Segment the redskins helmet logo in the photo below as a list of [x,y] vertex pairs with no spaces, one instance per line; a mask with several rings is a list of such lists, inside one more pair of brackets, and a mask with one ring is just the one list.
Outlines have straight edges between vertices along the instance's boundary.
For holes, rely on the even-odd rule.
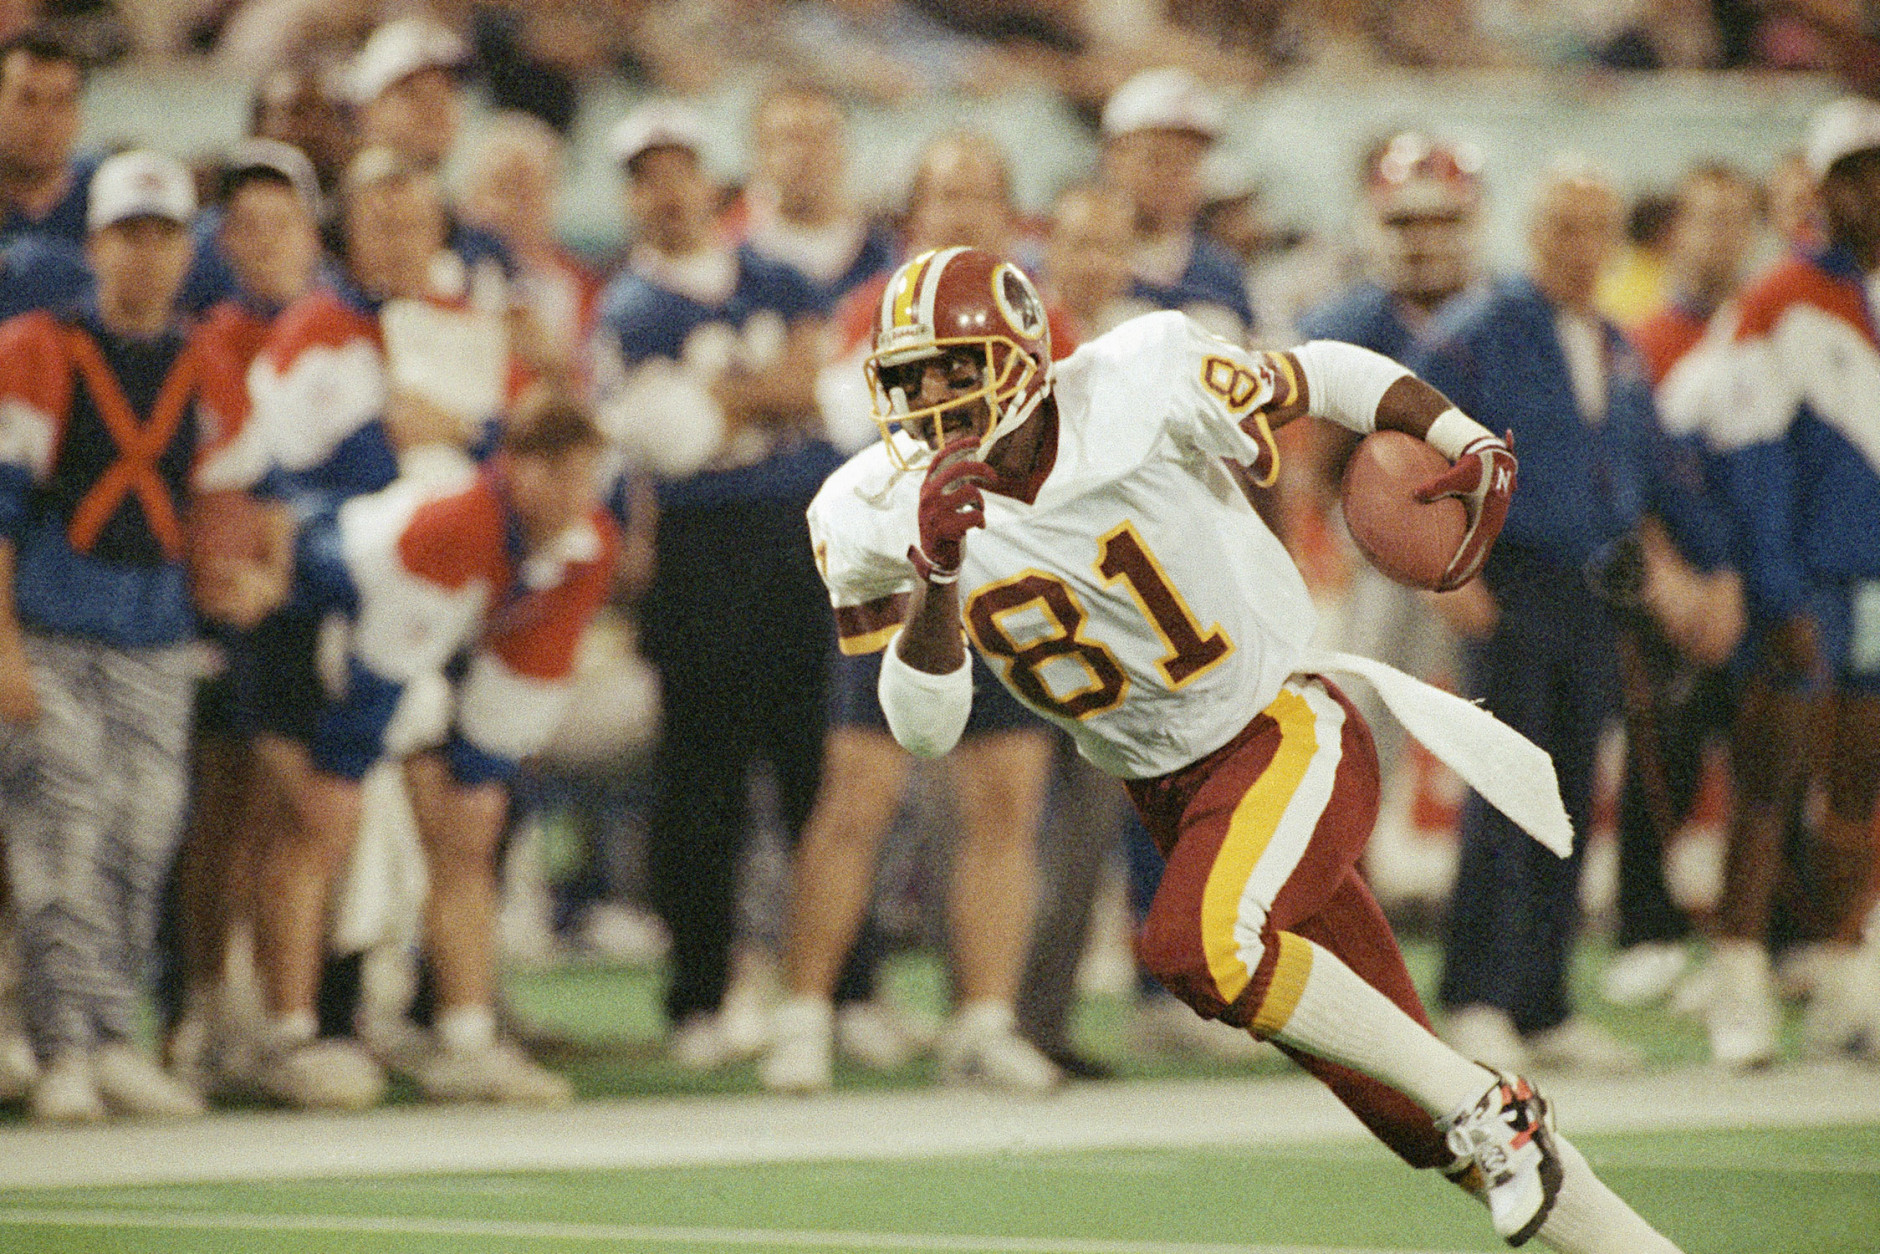
[[1047,322],[1043,304],[1029,279],[1015,267],[1007,263],[1001,263],[992,271],[991,284],[997,307],[1009,326],[1023,338],[1036,340],[1045,334]]

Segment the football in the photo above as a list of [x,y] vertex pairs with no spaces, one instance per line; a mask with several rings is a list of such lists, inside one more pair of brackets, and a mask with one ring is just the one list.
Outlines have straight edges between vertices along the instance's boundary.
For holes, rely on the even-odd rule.
[[1450,464],[1442,454],[1421,440],[1399,431],[1380,431],[1363,438],[1349,460],[1342,483],[1341,506],[1351,537],[1373,566],[1398,583],[1421,589],[1436,589],[1458,550],[1467,530],[1467,511],[1460,499],[1444,498],[1425,505],[1414,498],[1415,489],[1447,470]]

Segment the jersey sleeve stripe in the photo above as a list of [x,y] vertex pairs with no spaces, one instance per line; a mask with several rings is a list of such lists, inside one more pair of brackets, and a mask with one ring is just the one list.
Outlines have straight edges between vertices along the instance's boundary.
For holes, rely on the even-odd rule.
[[908,598],[906,593],[897,593],[853,606],[837,606],[835,611],[839,647],[844,655],[854,656],[875,652],[884,649],[904,620]]

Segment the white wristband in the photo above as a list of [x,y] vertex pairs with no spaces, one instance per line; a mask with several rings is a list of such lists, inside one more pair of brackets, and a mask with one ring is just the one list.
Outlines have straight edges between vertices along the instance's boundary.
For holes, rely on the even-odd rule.
[[941,757],[955,746],[963,732],[973,704],[970,654],[956,671],[938,675],[914,668],[898,655],[899,632],[889,640],[882,660],[877,695],[890,730],[898,744],[919,758]]
[[1493,433],[1452,406],[1437,416],[1424,436],[1424,441],[1454,463],[1469,445],[1484,437],[1493,438]]
[[1375,431],[1377,408],[1388,388],[1412,372],[1393,359],[1362,347],[1337,341],[1316,340],[1291,350],[1301,367],[1305,379],[1310,415],[1330,420],[1363,435]]

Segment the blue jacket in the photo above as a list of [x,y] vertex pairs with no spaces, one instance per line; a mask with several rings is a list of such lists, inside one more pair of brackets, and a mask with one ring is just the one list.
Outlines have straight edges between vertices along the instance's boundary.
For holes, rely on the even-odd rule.
[[1302,339],[1335,340],[1355,344],[1401,361],[1410,353],[1417,336],[1399,313],[1397,302],[1383,286],[1372,280],[1363,280],[1309,311],[1300,319],[1298,329]]
[[1738,298],[1736,320],[1726,349],[1709,362],[1703,427],[1720,460],[1722,484],[1736,513],[1744,548],[1744,573],[1753,604],[1761,615],[1779,619],[1802,609],[1822,587],[1880,577],[1880,391],[1871,383],[1880,369],[1880,335],[1861,274],[1849,253],[1834,250],[1790,256],[1753,281]]
[[1663,516],[1677,540],[1702,565],[1713,565],[1728,557],[1728,534],[1718,517],[1700,503],[1698,483],[1674,467],[1677,451],[1658,427],[1650,382],[1636,354],[1615,326],[1601,321],[1607,359],[1607,412],[1602,422],[1591,422],[1579,413],[1568,365],[1555,329],[1555,309],[1528,278],[1506,278],[1446,307],[1407,364],[1490,431],[1512,431],[1520,478],[1496,551],[1515,549],[1576,570],[1635,527],[1646,510]]

